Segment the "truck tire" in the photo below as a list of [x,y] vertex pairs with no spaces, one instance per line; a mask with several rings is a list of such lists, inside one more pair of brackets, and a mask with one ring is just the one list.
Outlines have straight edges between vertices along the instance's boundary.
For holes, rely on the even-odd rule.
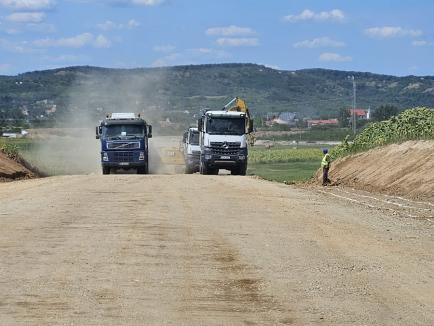
[[208,173],[208,169],[207,166],[203,163],[201,161],[200,166],[200,174],[205,175],[209,174]]
[[219,171],[219,169],[215,168],[213,169],[208,169],[208,173],[206,174],[211,175],[218,175]]
[[103,175],[109,175],[111,171],[110,172],[110,167],[104,167],[103,165],[102,170]]
[[239,175],[245,176],[247,171],[247,162],[246,162],[240,166],[239,169]]
[[237,168],[234,168],[229,171],[231,171],[231,175],[238,175],[240,174],[240,170],[238,166]]

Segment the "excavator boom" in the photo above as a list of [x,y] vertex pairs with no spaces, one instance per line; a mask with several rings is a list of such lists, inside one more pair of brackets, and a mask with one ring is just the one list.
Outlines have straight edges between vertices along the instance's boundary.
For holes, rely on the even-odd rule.
[[255,141],[255,137],[251,130],[253,125],[253,122],[251,117],[250,112],[245,101],[239,97],[236,97],[233,99],[227,104],[223,107],[223,111],[232,112],[236,111],[237,112],[242,112],[246,113],[247,118],[246,121],[246,131],[248,135],[249,144],[254,145]]

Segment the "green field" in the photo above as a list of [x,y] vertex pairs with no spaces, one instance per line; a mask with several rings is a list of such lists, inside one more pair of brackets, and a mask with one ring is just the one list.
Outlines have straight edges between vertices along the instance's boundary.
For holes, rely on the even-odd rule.
[[279,163],[267,163],[251,164],[249,165],[248,174],[251,175],[256,175],[267,180],[281,182],[287,182],[289,183],[307,180],[312,177],[315,172],[319,167],[318,161],[299,161],[301,162]]
[[268,149],[263,147],[255,147],[250,149],[249,158],[249,164],[248,175],[256,175],[270,181],[285,182],[289,183],[307,180],[313,176],[316,171],[320,166],[320,162],[322,158],[321,148],[315,147],[280,147]]

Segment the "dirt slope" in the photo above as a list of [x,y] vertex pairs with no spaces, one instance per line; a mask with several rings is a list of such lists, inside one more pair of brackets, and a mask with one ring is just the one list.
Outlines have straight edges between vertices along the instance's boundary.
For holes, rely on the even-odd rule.
[[[333,163],[330,173],[331,178],[334,183],[352,186],[356,188],[377,192],[383,192],[389,194],[402,195],[414,198],[420,198],[434,201],[434,141],[409,141],[401,144],[394,144],[378,148],[362,153],[340,159]],[[320,179],[320,170],[317,175]]]
[[[54,177],[0,184],[0,325],[292,325],[434,325],[434,269],[433,220],[429,218],[412,218],[395,213],[401,206],[378,210],[372,198],[364,205],[342,198],[351,196],[345,193],[331,194],[322,192],[335,191],[337,187],[315,190],[305,190],[246,177],[186,175],[149,176],[127,175]],[[434,207],[428,204],[423,211],[432,217]]]
[[37,175],[29,169],[25,167],[23,163],[18,160],[14,160],[7,157],[4,153],[0,151],[0,181],[10,181],[20,179],[24,179],[33,178]]

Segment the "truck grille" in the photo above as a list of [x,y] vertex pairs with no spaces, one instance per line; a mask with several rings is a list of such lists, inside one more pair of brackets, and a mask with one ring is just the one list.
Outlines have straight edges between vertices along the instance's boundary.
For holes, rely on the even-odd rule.
[[211,150],[213,154],[222,155],[238,155],[240,150],[241,144],[240,142],[212,142],[210,144],[211,146]]
[[140,147],[140,142],[108,142],[107,144],[107,148],[110,149],[139,149]]
[[133,152],[116,151],[111,153],[112,155],[112,161],[117,162],[132,162],[134,158],[134,152]]
[[192,156],[196,158],[199,158],[200,157],[200,153],[202,152],[198,151],[192,151]]

